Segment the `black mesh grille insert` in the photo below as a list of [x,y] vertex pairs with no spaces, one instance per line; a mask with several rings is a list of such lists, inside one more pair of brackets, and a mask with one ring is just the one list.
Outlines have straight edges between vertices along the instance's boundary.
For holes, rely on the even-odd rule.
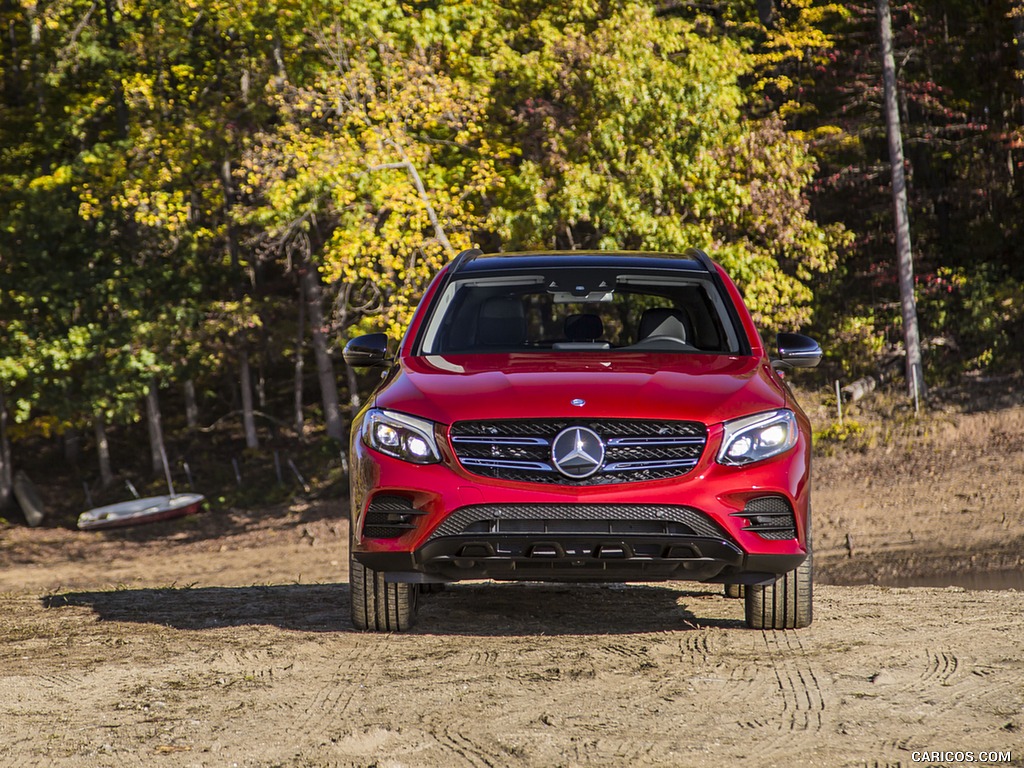
[[712,520],[700,511],[688,507],[669,505],[622,505],[502,504],[463,507],[453,512],[431,535],[430,539],[467,534],[533,533],[538,534],[572,533],[621,534],[659,534],[727,538],[723,530]]
[[[707,431],[701,422],[649,420],[556,420],[507,420],[458,422],[452,425],[450,435],[455,453],[464,468],[475,474],[498,479],[568,485],[594,485],[662,479],[687,474],[697,463],[706,445]],[[588,427],[599,436],[605,448],[604,460],[599,471],[586,478],[571,478],[559,472],[551,459],[552,442],[561,431],[572,426]]]
[[414,507],[409,499],[397,496],[382,495],[373,498],[367,510],[363,527],[363,537],[381,539],[397,538],[415,527],[415,519],[419,516],[426,514],[425,510],[421,510]]
[[735,513],[731,516],[747,518],[750,523],[743,530],[756,533],[765,539],[776,540],[796,539],[795,519],[792,508],[787,500],[780,496],[765,496],[748,501],[742,512]]

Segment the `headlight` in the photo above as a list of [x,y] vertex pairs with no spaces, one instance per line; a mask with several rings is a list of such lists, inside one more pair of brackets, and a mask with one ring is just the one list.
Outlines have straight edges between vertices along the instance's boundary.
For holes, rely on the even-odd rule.
[[440,462],[440,454],[433,434],[434,426],[432,422],[400,413],[378,409],[370,409],[363,422],[361,434],[364,442],[371,447],[383,453],[412,463],[423,464]]
[[735,466],[744,465],[770,458],[785,452],[795,445],[798,437],[798,428],[795,416],[790,410],[780,410],[747,417],[725,423],[725,433],[717,459],[720,464]]

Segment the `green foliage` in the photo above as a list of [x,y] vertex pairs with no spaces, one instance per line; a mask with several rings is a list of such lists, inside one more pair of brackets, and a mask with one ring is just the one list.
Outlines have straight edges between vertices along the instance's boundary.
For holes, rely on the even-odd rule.
[[359,322],[400,335],[429,278],[459,250],[472,245],[471,232],[482,225],[481,199],[501,182],[494,163],[506,153],[485,135],[486,93],[470,81],[443,73],[439,48],[400,50],[401,39],[391,33],[375,41],[345,37],[340,27],[318,35],[318,44],[325,54],[327,67],[307,86],[285,85],[272,94],[280,119],[273,131],[257,135],[244,157],[244,189],[257,202],[240,220],[261,226],[280,251],[296,246],[313,258],[313,241],[320,245],[315,255],[327,283],[358,287],[358,301],[343,306],[342,326]]
[[826,427],[814,433],[813,438],[816,443],[828,442],[835,443],[843,443],[855,441],[860,438],[865,434],[865,427],[858,422],[852,419],[845,419],[840,422],[832,422]]
[[[736,277],[759,323],[769,332],[812,324],[845,377],[869,372],[898,336],[884,160],[872,4],[784,0],[763,20],[753,0],[716,6],[599,0],[316,3],[194,0],[171,4],[151,0],[8,2],[0,68],[0,379],[14,422],[57,431],[103,413],[111,423],[132,420],[149,381],[197,378],[211,391],[242,348],[253,351],[257,366],[295,352],[295,270],[318,268],[333,315],[329,330],[402,332],[429,278],[456,250],[479,243],[488,250],[541,248],[706,249]],[[937,3],[930,0],[897,7],[922,330],[945,369],[1009,369],[1020,357],[1024,296],[1020,89],[1012,4]]]
[[988,265],[975,270],[941,268],[933,275],[927,275],[919,285],[919,311],[933,333],[933,366],[941,367],[947,376],[967,371],[988,371],[999,374],[1019,371],[1024,342],[1020,337],[1020,329],[1024,327],[1024,283]]
[[576,23],[562,21],[558,8],[542,10],[511,35],[496,89],[496,104],[505,106],[502,118],[521,154],[489,220],[508,249],[560,246],[680,251],[694,244],[707,248],[738,280],[758,321],[770,329],[798,327],[809,320],[811,295],[806,284],[812,274],[829,270],[845,238],[841,227],[820,228],[810,218],[802,191],[815,169],[803,146],[775,121],[744,119],[745,96],[739,80],[754,67],[753,59],[731,40],[702,33],[699,25],[677,18],[657,16],[650,6],[634,3]]

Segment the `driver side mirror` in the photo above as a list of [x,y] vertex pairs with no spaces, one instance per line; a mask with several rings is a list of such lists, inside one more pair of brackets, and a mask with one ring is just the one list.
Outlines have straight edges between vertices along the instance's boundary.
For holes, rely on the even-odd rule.
[[388,336],[383,333],[374,333],[353,338],[345,346],[343,352],[343,358],[348,365],[354,367],[373,367],[386,365],[390,362],[387,355]]
[[811,368],[817,366],[822,358],[823,352],[816,340],[802,334],[792,333],[781,333],[777,335],[778,359],[772,361],[772,366],[777,370],[781,370],[797,368]]

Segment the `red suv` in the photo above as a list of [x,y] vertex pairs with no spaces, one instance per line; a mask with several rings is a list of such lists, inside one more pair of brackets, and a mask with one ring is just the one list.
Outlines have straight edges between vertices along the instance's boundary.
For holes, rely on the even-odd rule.
[[484,254],[475,249],[459,254],[430,284],[394,357],[383,333],[350,340],[343,355],[350,366],[383,366],[382,382],[351,427],[351,617],[357,628],[397,632],[413,625],[419,594],[444,583],[468,579],[616,582],[682,580],[722,583],[728,596],[744,595],[747,626],[778,629],[808,626],[812,617],[809,424],[778,371],[817,365],[822,353],[816,341],[797,334],[779,334],[777,358],[771,360],[733,281],[700,250],[681,254],[598,252]]

